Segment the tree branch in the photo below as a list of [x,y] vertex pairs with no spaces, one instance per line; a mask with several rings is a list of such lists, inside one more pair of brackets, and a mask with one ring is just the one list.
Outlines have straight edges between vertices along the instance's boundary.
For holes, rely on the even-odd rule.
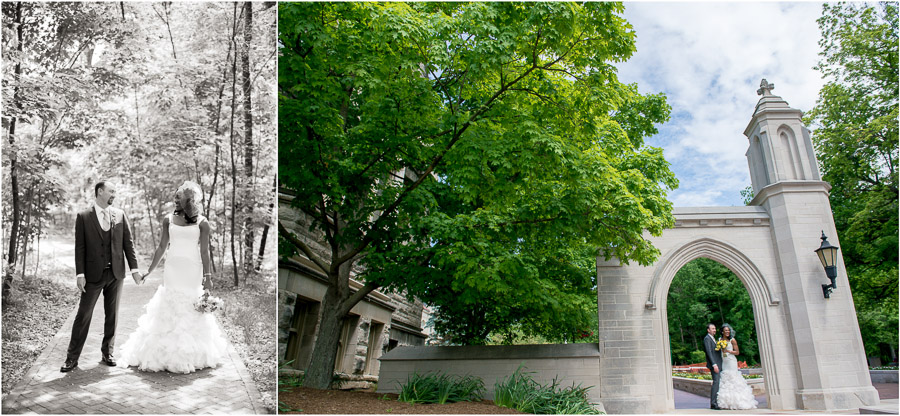
[[363,286],[347,299],[340,304],[340,308],[338,312],[339,316],[343,316],[349,313],[353,306],[354,306],[365,298],[369,294],[380,287],[382,285],[372,282],[366,282]]
[[300,250],[323,271],[329,270],[324,261],[314,254],[311,249],[284,226],[279,219],[278,222],[279,235],[285,239]]

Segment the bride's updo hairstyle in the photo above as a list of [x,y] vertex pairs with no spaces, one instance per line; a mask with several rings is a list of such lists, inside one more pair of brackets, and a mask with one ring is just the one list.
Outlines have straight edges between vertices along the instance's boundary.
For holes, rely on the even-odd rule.
[[734,339],[735,337],[735,331],[731,325],[727,323],[726,323],[722,325],[723,329],[723,339],[724,337],[724,328],[728,328],[729,330],[729,337],[726,339]]
[[181,211],[176,211],[176,213],[181,213],[188,224],[196,223],[202,208],[203,193],[201,188],[197,183],[190,181],[185,181],[176,191],[175,195],[179,202],[181,207]]

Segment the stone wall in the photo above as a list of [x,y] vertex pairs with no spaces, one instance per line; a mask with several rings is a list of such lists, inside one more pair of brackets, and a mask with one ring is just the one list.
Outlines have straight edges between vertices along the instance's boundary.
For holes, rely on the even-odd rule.
[[279,290],[277,300],[278,319],[277,326],[277,356],[280,360],[285,357],[291,321],[296,303],[297,294],[285,291]]
[[378,392],[397,393],[412,373],[442,372],[446,374],[469,375],[481,378],[487,391],[486,399],[494,398],[494,383],[510,376],[521,366],[541,385],[550,384],[555,377],[562,386],[577,385],[592,387],[588,391],[589,398],[601,411],[599,386],[601,381],[599,363],[600,352],[596,344],[556,344],[552,345],[478,346],[438,346],[397,348],[381,357],[381,369]]
[[869,370],[870,378],[872,383],[898,383],[898,370]]

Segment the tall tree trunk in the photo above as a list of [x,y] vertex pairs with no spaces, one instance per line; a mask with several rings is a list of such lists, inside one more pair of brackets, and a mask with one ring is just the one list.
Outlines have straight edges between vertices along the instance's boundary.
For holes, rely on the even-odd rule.
[[244,151],[245,191],[242,200],[242,210],[245,214],[244,225],[244,240],[242,249],[244,253],[244,262],[245,273],[253,270],[253,250],[255,235],[253,228],[253,190],[254,186],[253,175],[253,160],[254,154],[251,73],[250,69],[250,56],[253,26],[252,17],[252,2],[244,2],[244,8],[243,47],[241,53],[242,86],[244,129]]
[[[212,205],[216,192],[219,174],[219,165],[221,150],[221,146],[218,138],[221,118],[221,111],[224,92],[228,73],[227,64],[231,59],[231,55],[233,42],[229,42],[223,71],[222,80],[219,86],[216,112],[212,128],[216,137],[215,142],[214,176],[210,189],[210,194],[207,199],[207,203],[205,211],[205,215],[209,220]],[[215,253],[215,245],[211,239],[209,246],[210,263],[213,272],[216,272]]]
[[[18,230],[20,222],[20,208],[17,169],[17,156],[15,150],[8,149],[10,162],[10,173],[12,204],[12,222],[10,230],[10,237],[7,256],[7,267],[2,286],[2,298],[7,299],[14,275],[17,256],[16,249],[18,245]],[[12,106],[16,112],[11,118],[8,137],[10,147],[15,146],[15,132],[20,105],[20,88],[15,85]],[[22,2],[16,2],[15,20],[17,37],[17,51],[21,57],[23,50]],[[22,73],[21,64],[17,62],[14,70],[17,86]]]
[[219,86],[216,112],[213,125],[213,129],[214,133],[217,137],[215,145],[215,151],[214,176],[211,188],[211,192],[207,202],[206,215],[209,219],[209,214],[211,207],[212,201],[215,195],[217,181],[219,171],[220,143],[218,139],[221,117],[221,111],[225,86],[227,81],[227,72],[228,74],[227,63],[231,60],[231,56],[233,43],[233,39],[229,42],[225,62],[223,66],[223,71],[222,80]]
[[176,48],[174,43],[174,39],[172,34],[170,24],[170,20],[171,16],[169,7],[171,3],[162,2],[164,16],[158,12],[157,13],[166,26],[172,50],[174,60],[177,61],[177,57]]
[[[303,385],[310,388],[325,389],[330,387],[333,377],[342,327],[352,307],[379,286],[369,283],[352,294],[349,287],[351,269],[355,259],[350,259],[338,265],[337,269],[330,268],[326,271],[329,281],[333,282],[326,291],[322,301],[320,323],[316,333],[316,338],[312,353],[310,364],[305,374]],[[334,243],[331,252],[332,262],[349,254],[349,250]],[[334,219],[334,235],[339,235],[342,228],[342,220],[335,212]]]
[[309,365],[304,376],[303,386],[319,389],[327,389],[331,386],[339,343],[345,316],[338,316],[338,308],[341,300],[334,286],[330,286],[322,300],[321,309],[321,318],[317,329],[315,342]]
[[133,83],[134,95],[135,117],[135,129],[137,138],[139,143],[142,142],[141,136],[140,123],[139,110],[138,87],[137,83]]
[[[28,244],[30,239],[30,234],[31,222],[33,217],[34,203],[28,203],[28,211],[26,215],[25,226],[25,232],[22,239],[23,248],[21,253],[22,257],[22,269],[23,275],[25,274],[27,265]],[[33,193],[35,185],[33,182],[27,192],[26,201],[32,201]]]
[[147,206],[149,226],[150,228],[153,245],[154,249],[157,246],[155,229],[153,223],[153,219],[154,215],[152,211],[152,207],[149,199],[145,193],[145,199]]
[[[35,247],[36,247],[35,270],[35,275],[39,274],[40,258],[40,245],[42,230],[42,216],[39,215],[37,218],[37,232],[36,237],[37,241]],[[42,198],[43,194],[39,192],[38,197],[37,206],[42,208]]]
[[721,303],[721,298],[717,298],[718,309],[720,316],[720,325],[725,323],[726,322],[724,316],[724,314]]
[[[259,271],[263,262],[267,240],[267,237],[270,226],[269,221],[271,221],[274,210],[274,200],[269,204],[268,216],[269,220],[268,219],[262,232],[257,264],[254,270]],[[275,198],[277,198],[277,174],[273,179],[273,186],[272,190],[275,195]]]
[[221,259],[220,267],[221,271],[225,269],[225,263],[227,248],[226,239],[227,241],[227,228],[225,225],[229,218],[225,215],[227,207],[226,192],[227,194],[227,183],[224,179],[222,182],[222,190],[220,194],[220,205],[222,208],[222,225],[219,227],[220,231],[220,235],[219,239],[221,248],[220,250],[219,257]]
[[[218,139],[218,134],[216,134],[216,146],[214,168],[214,176],[212,184],[210,188],[211,191],[207,201],[206,212],[205,216],[211,221],[210,212],[212,201],[214,197],[219,173],[219,167],[220,145]],[[215,245],[210,237],[210,244],[208,244],[210,259],[210,265],[214,273],[216,272],[215,257]],[[216,126],[216,131],[219,129]]]
[[[233,278],[235,287],[239,286],[238,264],[235,249],[235,218],[237,214],[236,206],[237,171],[236,167],[234,149],[234,129],[236,96],[236,73],[237,57],[235,56],[232,67],[232,87],[231,114],[230,137],[230,143],[232,187],[231,210],[230,226],[231,230],[231,252],[233,264]],[[237,11],[237,3],[234,3],[232,43],[236,45]]]

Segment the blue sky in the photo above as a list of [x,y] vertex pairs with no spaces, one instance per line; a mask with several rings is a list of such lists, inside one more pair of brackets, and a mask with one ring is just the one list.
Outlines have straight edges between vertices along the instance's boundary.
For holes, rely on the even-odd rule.
[[806,112],[813,106],[824,81],[814,67],[818,61],[819,32],[816,19],[821,16],[822,4],[817,2],[731,2],[717,3],[655,2],[626,3],[625,18],[632,24],[637,36],[637,51],[629,61],[618,65],[620,82],[638,83],[641,93],[665,93],[672,108],[671,120],[660,127],[660,133],[647,141],[650,145],[662,148],[680,182],[679,188],[669,194],[669,199],[678,207],[743,205],[740,191],[751,183],[745,155],[748,145],[743,133],[759,97],[756,93],[762,77],[775,84],[773,94],[781,96],[793,107]]

